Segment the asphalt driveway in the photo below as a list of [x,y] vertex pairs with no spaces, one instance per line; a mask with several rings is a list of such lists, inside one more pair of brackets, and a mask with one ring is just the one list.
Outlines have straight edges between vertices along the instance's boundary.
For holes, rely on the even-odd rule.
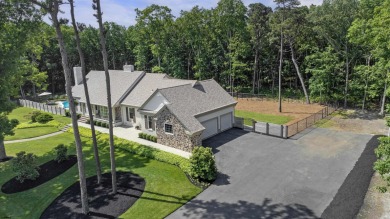
[[[372,135],[356,134],[317,128],[297,140],[288,140],[247,132],[237,129],[232,129],[206,141],[203,145],[212,147],[216,157],[218,169],[221,172],[214,184],[188,203],[180,208],[167,218],[316,218],[321,217],[344,218],[348,216],[337,213],[346,209],[360,208],[360,198],[362,202],[372,174],[372,163],[375,158],[373,154],[373,148],[377,143]],[[345,202],[353,206],[341,206]],[[357,200],[349,203],[348,199]]]

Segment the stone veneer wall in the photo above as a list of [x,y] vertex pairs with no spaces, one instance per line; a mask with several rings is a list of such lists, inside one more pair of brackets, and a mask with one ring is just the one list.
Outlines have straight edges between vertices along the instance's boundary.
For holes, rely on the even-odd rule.
[[[190,136],[185,132],[186,130],[177,118],[166,108],[161,111],[157,117],[156,128],[157,138],[158,143],[176,148],[182,150],[189,152],[192,152],[192,149],[196,146],[201,145],[201,136],[200,138],[201,133]],[[173,134],[169,134],[165,133],[165,123],[171,124],[173,129]]]

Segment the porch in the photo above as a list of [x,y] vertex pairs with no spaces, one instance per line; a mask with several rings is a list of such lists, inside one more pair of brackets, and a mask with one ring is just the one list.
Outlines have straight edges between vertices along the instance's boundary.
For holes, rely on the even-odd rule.
[[[142,145],[154,148],[167,152],[178,155],[187,158],[191,157],[191,153],[167,146],[153,142],[139,138],[138,134],[143,131],[139,130],[138,130],[133,127],[117,126],[119,127],[114,127],[113,131],[115,136],[124,139],[142,144]],[[95,126],[95,129],[100,132],[109,134],[109,130],[106,128]],[[90,125],[88,124],[83,123],[79,122],[78,125],[82,127],[89,128],[90,128]]]
[[[94,117],[94,121],[105,122],[103,123],[108,123],[108,107],[104,106],[97,105],[91,104],[92,112],[92,113]],[[123,124],[120,106],[116,107],[113,107],[113,122],[114,126],[118,126]],[[81,114],[87,118],[89,118],[88,108],[87,110],[86,104],[81,102],[78,106],[77,109],[77,113]]]

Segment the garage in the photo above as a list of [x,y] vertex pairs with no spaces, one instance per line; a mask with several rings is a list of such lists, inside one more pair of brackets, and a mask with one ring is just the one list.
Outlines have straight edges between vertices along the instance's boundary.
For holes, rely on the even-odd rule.
[[228,129],[232,128],[233,124],[232,119],[232,114],[231,112],[220,116],[221,126],[221,131],[224,131]]
[[201,123],[205,128],[205,129],[202,133],[202,139],[205,139],[214,135],[218,133],[218,117],[216,117],[209,120],[205,121]]

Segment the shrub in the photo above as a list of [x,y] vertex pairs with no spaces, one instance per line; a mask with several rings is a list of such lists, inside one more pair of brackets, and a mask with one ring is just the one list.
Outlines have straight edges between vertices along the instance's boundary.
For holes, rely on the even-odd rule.
[[97,125],[97,121],[94,120],[94,125],[96,126]]
[[30,114],[30,118],[32,122],[37,122],[36,119],[36,117],[42,114],[42,112],[40,111],[34,111]]
[[71,117],[70,112],[69,110],[65,110],[65,116],[67,117]]
[[102,124],[102,122],[98,121],[96,123],[97,126],[101,126]]
[[39,177],[38,167],[36,163],[36,155],[35,155],[31,153],[26,154],[26,151],[22,151],[16,154],[16,158],[12,159],[11,162],[12,169],[16,174],[16,178],[19,182],[23,183],[26,179],[30,180],[34,180]]
[[205,181],[210,182],[214,180],[216,178],[217,174],[217,170],[215,161],[215,157],[213,155],[211,148],[205,147],[195,147],[190,158],[190,167],[189,172],[190,176],[200,181]]
[[87,119],[86,122],[86,124],[90,124],[91,120],[90,122],[90,119]]
[[38,123],[44,124],[52,120],[53,120],[53,116],[47,113],[43,113],[39,115],[35,118]]
[[67,152],[68,148],[63,144],[61,144],[57,145],[54,149],[54,153],[55,151],[56,156],[54,160],[58,162],[59,163],[60,163],[67,160],[68,159]]
[[11,119],[10,122],[12,127],[15,127],[19,125],[19,120],[15,119]]
[[80,119],[82,115],[81,114],[77,114],[77,119]]
[[140,139],[141,138],[143,137],[143,133],[139,133],[138,135]]

